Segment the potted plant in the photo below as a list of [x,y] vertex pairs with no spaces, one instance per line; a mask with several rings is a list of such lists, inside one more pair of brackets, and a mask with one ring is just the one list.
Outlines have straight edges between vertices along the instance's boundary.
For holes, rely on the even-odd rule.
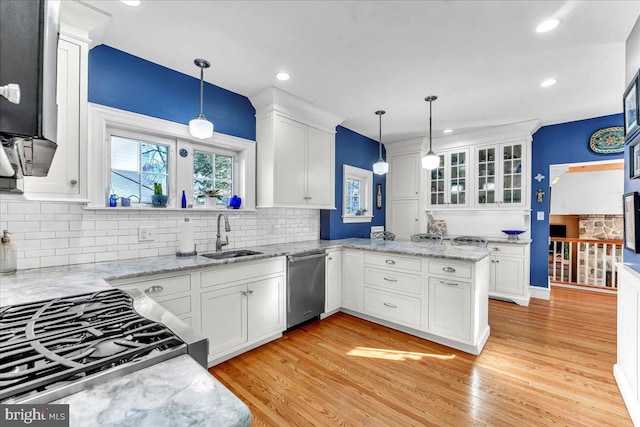
[[161,183],[154,183],[154,193],[151,200],[153,207],[166,207],[168,200],[168,196],[163,194],[163,189]]
[[198,199],[204,199],[204,203],[206,208],[216,208],[218,201],[222,200],[223,196],[220,194],[220,190],[216,189],[206,190],[204,194],[197,196]]

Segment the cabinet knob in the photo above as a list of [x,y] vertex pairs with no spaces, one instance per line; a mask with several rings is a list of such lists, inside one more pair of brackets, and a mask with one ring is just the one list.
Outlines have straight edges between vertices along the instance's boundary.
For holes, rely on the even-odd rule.
[[415,221],[418,221],[418,218],[415,218]]
[[241,291],[242,295],[248,296],[247,295],[250,293],[247,291]]
[[328,260],[332,260],[333,258],[332,257],[328,257]]
[[71,185],[75,185],[79,182],[75,179],[72,179],[70,182]]
[[493,247],[492,250],[495,251],[499,251],[502,250],[498,247]]
[[153,285],[143,291],[147,294],[156,294],[161,292],[164,290],[162,286],[158,285]]
[[313,198],[311,197],[307,197],[308,200],[311,200]]
[[496,264],[497,263],[501,262],[499,260],[495,260]]

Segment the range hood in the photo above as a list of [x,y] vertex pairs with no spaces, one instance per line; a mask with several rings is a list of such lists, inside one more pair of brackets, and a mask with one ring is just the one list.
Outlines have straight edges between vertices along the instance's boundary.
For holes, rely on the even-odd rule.
[[[56,142],[57,124],[56,79],[60,0],[1,0],[0,5],[0,96],[0,128],[0,140],[3,152],[0,157],[0,175],[13,179],[19,179],[25,176],[47,176],[57,146]],[[0,189],[16,189],[6,178],[1,182]],[[9,163],[14,171],[6,170]]]

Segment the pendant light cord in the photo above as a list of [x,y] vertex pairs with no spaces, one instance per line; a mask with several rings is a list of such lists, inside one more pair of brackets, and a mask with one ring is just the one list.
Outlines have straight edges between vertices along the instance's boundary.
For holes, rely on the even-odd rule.
[[381,120],[382,116],[383,115],[379,114],[379,160],[383,159],[382,158],[381,142],[382,138],[381,133]]
[[429,100],[429,138],[430,146],[429,150],[432,151],[432,100]]
[[200,116],[203,116],[203,76],[204,68],[201,67],[200,88]]

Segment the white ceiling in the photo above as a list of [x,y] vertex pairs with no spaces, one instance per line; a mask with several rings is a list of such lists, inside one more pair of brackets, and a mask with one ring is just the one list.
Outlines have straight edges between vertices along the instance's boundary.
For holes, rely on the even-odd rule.
[[[112,15],[102,43],[198,78],[200,73],[193,63],[194,58],[207,58],[213,66],[205,72],[205,81],[249,97],[272,85],[347,119],[341,125],[378,140],[378,119],[374,112],[381,108],[388,112],[383,118],[383,141],[393,141],[427,134],[428,105],[423,97],[436,94],[439,98],[433,105],[434,137],[447,127],[459,132],[539,118],[546,125],[622,112],[624,84],[624,43],[640,14],[640,1],[323,1],[143,1],[137,9],[113,0],[89,0],[85,2]],[[541,35],[534,30],[541,21],[553,17],[560,17],[563,22],[556,30]],[[560,81],[550,88],[539,88],[540,82],[552,76]],[[284,69],[292,75],[288,82],[279,82],[274,75]]]

